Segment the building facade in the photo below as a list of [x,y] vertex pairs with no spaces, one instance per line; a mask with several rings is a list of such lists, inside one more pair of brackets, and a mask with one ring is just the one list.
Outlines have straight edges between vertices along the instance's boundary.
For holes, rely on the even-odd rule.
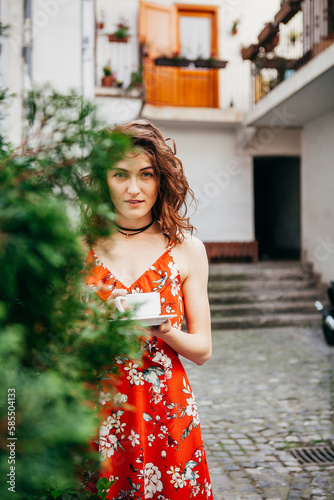
[[259,0],[216,0],[211,2],[185,1],[181,4],[166,0],[151,2],[136,0],[0,0],[1,25],[10,25],[9,33],[2,35],[0,61],[2,85],[16,94],[7,113],[5,128],[11,141],[18,146],[22,135],[22,101],[24,93],[34,84],[49,82],[62,92],[72,87],[98,103],[101,117],[108,125],[127,121],[139,116],[149,119],[161,128],[165,136],[174,138],[188,178],[198,200],[198,208],[190,207],[192,221],[203,241],[216,244],[223,256],[227,243],[234,243],[235,257],[245,243],[258,242],[259,257],[263,259],[289,258],[310,260],[326,282],[334,278],[334,237],[333,230],[334,206],[331,191],[334,184],[334,107],[333,94],[334,82],[333,12],[332,0],[292,0],[263,2]]

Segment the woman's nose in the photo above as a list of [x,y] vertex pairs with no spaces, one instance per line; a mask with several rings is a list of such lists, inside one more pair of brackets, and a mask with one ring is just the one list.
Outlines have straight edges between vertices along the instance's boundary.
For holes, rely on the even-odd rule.
[[133,194],[137,194],[140,190],[140,188],[137,180],[135,179],[137,178],[130,178],[129,180],[128,189],[127,189],[129,193]]

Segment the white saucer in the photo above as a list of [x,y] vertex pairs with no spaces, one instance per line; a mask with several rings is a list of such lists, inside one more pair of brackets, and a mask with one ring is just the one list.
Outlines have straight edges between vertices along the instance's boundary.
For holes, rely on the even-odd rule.
[[146,326],[158,326],[165,322],[167,320],[173,318],[177,316],[177,314],[172,314],[168,315],[165,315],[153,316],[138,318],[132,318],[134,319],[141,322]]

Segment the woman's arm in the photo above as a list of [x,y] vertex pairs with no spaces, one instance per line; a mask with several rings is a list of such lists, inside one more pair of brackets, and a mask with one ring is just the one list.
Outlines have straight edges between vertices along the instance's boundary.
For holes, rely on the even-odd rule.
[[152,334],[161,338],[178,353],[199,365],[204,364],[211,356],[212,351],[210,310],[207,292],[208,274],[208,262],[205,248],[202,242],[196,238],[190,238],[183,242],[183,253],[185,257],[188,270],[187,275],[183,283],[183,289],[185,312],[188,333],[183,332],[176,328],[172,327],[169,320],[158,327],[152,328]]

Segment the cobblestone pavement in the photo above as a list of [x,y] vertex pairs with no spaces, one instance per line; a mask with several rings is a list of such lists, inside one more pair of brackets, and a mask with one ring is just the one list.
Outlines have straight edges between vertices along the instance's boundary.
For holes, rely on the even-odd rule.
[[288,450],[303,445],[317,445],[334,443],[333,413],[333,382],[334,348],[326,345],[320,329],[277,328],[265,330],[217,331],[213,333],[214,354],[209,362],[199,367],[186,360],[183,361],[198,403],[204,440],[206,445],[213,490],[214,500],[291,500],[295,499],[334,500],[334,466],[301,466]]

